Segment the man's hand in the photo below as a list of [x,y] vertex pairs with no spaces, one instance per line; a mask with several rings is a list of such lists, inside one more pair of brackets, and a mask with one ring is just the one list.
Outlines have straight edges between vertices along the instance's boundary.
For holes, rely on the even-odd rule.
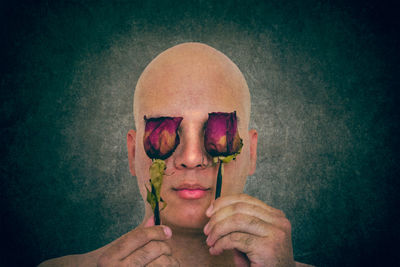
[[171,248],[165,241],[172,237],[171,229],[166,226],[154,226],[154,219],[152,216],[146,223],[144,228],[142,227],[137,228],[119,238],[99,257],[97,265],[98,267],[119,266],[180,266],[177,260],[171,256]]
[[219,255],[224,250],[235,250],[235,262],[236,266],[295,266],[293,255],[291,236],[291,224],[282,211],[272,208],[261,201],[245,194],[241,194],[218,198],[207,211],[206,215],[211,218],[204,228],[204,233],[208,236],[207,243],[210,247],[209,251],[213,255]]

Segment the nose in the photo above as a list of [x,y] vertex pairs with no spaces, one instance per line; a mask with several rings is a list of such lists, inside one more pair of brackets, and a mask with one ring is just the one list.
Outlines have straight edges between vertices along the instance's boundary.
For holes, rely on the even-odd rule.
[[208,167],[211,160],[208,154],[205,150],[204,145],[204,133],[192,126],[185,129],[184,133],[180,133],[180,144],[177,148],[175,152],[174,163],[176,169],[204,169]]

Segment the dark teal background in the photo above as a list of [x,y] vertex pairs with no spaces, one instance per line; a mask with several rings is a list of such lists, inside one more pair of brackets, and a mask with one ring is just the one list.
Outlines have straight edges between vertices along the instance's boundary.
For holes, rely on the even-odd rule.
[[150,60],[162,51],[176,44],[188,41],[204,42],[222,51],[238,65],[247,79],[252,95],[252,126],[259,131],[259,158],[257,173],[248,179],[246,192],[285,212],[292,223],[294,251],[297,260],[321,266],[390,266],[399,260],[399,207],[397,203],[399,184],[399,96],[399,7],[389,2],[319,1],[96,1],[24,1],[3,3],[0,7],[1,33],[1,137],[2,145],[0,197],[1,203],[1,266],[31,266],[51,257],[90,251],[106,244],[133,228],[141,221],[143,207],[135,179],[129,174],[125,141],[127,131],[133,127],[132,100],[137,79]]

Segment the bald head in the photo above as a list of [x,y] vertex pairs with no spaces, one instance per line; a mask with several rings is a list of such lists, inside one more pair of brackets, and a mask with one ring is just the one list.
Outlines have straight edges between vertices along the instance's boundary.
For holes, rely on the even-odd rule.
[[[173,154],[166,161],[167,169],[173,173],[164,177],[162,191],[163,199],[169,204],[161,215],[163,223],[190,228],[202,228],[206,222],[205,211],[213,198],[212,193],[196,201],[187,201],[178,197],[173,189],[183,183],[199,184],[207,188],[212,188],[215,183],[217,168],[212,162],[211,155],[206,152],[204,144],[204,127],[208,120],[208,114],[214,112],[237,112],[239,134],[243,142],[243,147],[240,154],[233,163],[228,163],[224,170],[224,182],[222,194],[237,194],[242,192],[248,175],[254,174],[256,159],[257,131],[248,129],[250,110],[250,96],[247,84],[242,74],[236,65],[222,53],[206,45],[198,43],[185,43],[171,48],[158,55],[146,68],[139,79],[136,87],[134,101],[134,110],[136,131],[129,131],[127,138],[130,167],[132,175],[136,176],[142,197],[146,199],[146,189],[144,185],[147,181],[151,162],[144,149],[143,140],[145,124],[144,115],[148,118],[163,117],[183,117],[178,132],[180,142]],[[147,219],[151,214],[151,209],[148,204],[146,213]]]
[[175,116],[182,112],[182,109],[194,110],[196,106],[200,106],[212,112],[231,112],[234,110],[238,110],[238,116],[247,128],[250,114],[250,96],[247,84],[241,72],[238,68],[227,56],[213,48],[204,44],[198,43],[185,43],[173,47],[159,54],[145,69],[140,77],[135,90],[134,103],[134,114],[136,127],[139,127],[144,115],[149,115],[148,112],[152,111],[150,115],[157,116]]

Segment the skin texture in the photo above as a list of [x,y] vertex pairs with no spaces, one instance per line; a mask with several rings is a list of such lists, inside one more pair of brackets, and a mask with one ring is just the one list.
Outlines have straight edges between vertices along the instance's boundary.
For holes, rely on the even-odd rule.
[[[307,266],[294,262],[291,237],[291,226],[283,212],[267,205],[259,200],[242,193],[247,177],[255,172],[257,153],[257,131],[248,129],[250,110],[250,96],[246,82],[241,72],[233,62],[220,52],[206,45],[197,43],[186,43],[168,49],[155,58],[146,68],[138,81],[134,98],[134,111],[136,130],[130,130],[127,135],[127,146],[131,175],[136,176],[142,197],[146,199],[145,185],[148,181],[151,159],[146,155],[143,145],[144,125],[144,117],[159,117],[164,116],[183,117],[178,133],[180,137],[180,143],[174,152],[166,161],[167,168],[161,192],[162,197],[168,205],[161,213],[162,226],[154,226],[151,208],[146,202],[144,219],[142,224],[115,241],[97,250],[81,255],[65,257],[46,262],[43,266],[61,265],[69,260],[74,260],[74,266],[261,266]],[[211,156],[204,149],[204,125],[210,112],[232,112],[237,111],[239,136],[243,139],[243,149],[235,160],[225,165],[221,196],[218,200],[214,201],[217,165],[213,165]],[[196,184],[209,189],[203,198],[192,200],[179,198],[174,189],[183,184]]]
[[[207,219],[205,212],[214,197],[211,191],[207,199],[189,202],[177,199],[171,189],[185,182],[198,183],[203,186],[214,188],[217,174],[217,166],[212,166],[212,158],[206,153],[203,142],[203,127],[208,118],[208,113],[215,112],[232,112],[236,110],[239,121],[239,132],[246,145],[236,161],[229,166],[225,165],[225,176],[230,178],[224,179],[222,194],[226,191],[232,194],[242,193],[247,175],[253,172],[251,168],[249,137],[248,130],[249,107],[250,101],[246,82],[238,68],[223,54],[207,46],[198,44],[184,44],[168,50],[156,57],[144,71],[138,82],[135,92],[134,108],[135,120],[137,131],[130,131],[128,137],[136,140],[135,147],[128,148],[129,152],[135,149],[134,159],[130,160],[132,175],[136,175],[142,198],[146,196],[145,184],[148,178],[148,171],[151,161],[144,152],[143,144],[139,141],[143,135],[144,116],[150,117],[169,116],[184,118],[178,131],[181,142],[171,157],[166,160],[167,172],[174,175],[164,177],[164,181],[161,194],[168,205],[161,215],[161,219],[165,224],[178,227],[199,228],[204,226]],[[147,207],[145,218],[151,217],[151,213]]]

